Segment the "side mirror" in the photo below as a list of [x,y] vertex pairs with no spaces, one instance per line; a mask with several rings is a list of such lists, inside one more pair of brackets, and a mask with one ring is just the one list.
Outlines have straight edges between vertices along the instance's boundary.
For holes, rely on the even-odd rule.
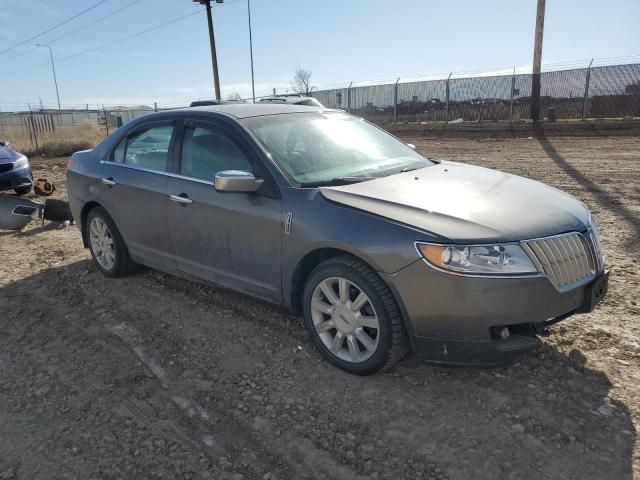
[[226,170],[216,173],[214,180],[214,187],[216,191],[224,192],[248,193],[257,191],[264,182],[262,179],[256,179],[252,173],[246,171],[232,170]]
[[0,141],[0,146],[8,147],[12,146],[11,145],[9,141]]
[[408,143],[407,142],[407,147],[408,145],[411,149],[416,150],[416,146],[414,144]]

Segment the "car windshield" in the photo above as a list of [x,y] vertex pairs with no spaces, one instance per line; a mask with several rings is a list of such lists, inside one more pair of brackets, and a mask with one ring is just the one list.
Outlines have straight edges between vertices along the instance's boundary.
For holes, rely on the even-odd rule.
[[272,156],[273,160],[296,182],[302,186],[313,186],[351,183],[433,165],[433,163],[393,136],[361,119],[341,112],[311,112],[253,117],[242,121],[255,135]]

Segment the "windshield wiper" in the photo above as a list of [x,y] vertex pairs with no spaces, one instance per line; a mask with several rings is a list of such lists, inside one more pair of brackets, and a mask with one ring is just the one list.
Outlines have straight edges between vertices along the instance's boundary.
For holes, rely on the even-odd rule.
[[300,183],[301,188],[308,187],[333,186],[346,185],[354,183],[357,183],[378,178],[373,176],[345,176],[327,180],[312,182],[306,182]]

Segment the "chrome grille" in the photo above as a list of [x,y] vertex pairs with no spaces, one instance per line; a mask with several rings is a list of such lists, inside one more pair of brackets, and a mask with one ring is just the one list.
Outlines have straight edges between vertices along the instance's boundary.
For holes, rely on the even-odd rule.
[[567,290],[580,283],[595,276],[596,272],[600,270],[600,257],[596,250],[594,241],[589,232],[589,241],[581,233],[574,232],[566,234],[539,239],[530,240],[523,242],[523,247],[539,270],[547,275],[555,287],[561,291]]

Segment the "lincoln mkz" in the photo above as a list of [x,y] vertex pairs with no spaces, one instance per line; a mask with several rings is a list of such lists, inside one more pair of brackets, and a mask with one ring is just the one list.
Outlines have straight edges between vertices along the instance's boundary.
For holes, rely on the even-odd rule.
[[427,158],[409,145],[364,120],[341,111],[307,106],[268,104],[229,104],[156,113],[130,121],[93,149],[75,153],[68,164],[68,191],[72,211],[97,267],[108,277],[123,277],[141,265],[237,291],[286,307],[302,317],[314,346],[331,364],[354,374],[370,374],[390,366],[408,352],[432,362],[444,364],[494,365],[512,361],[538,345],[550,325],[574,314],[592,311],[606,293],[608,279],[596,224],[584,203],[561,191],[532,180],[481,167]]

